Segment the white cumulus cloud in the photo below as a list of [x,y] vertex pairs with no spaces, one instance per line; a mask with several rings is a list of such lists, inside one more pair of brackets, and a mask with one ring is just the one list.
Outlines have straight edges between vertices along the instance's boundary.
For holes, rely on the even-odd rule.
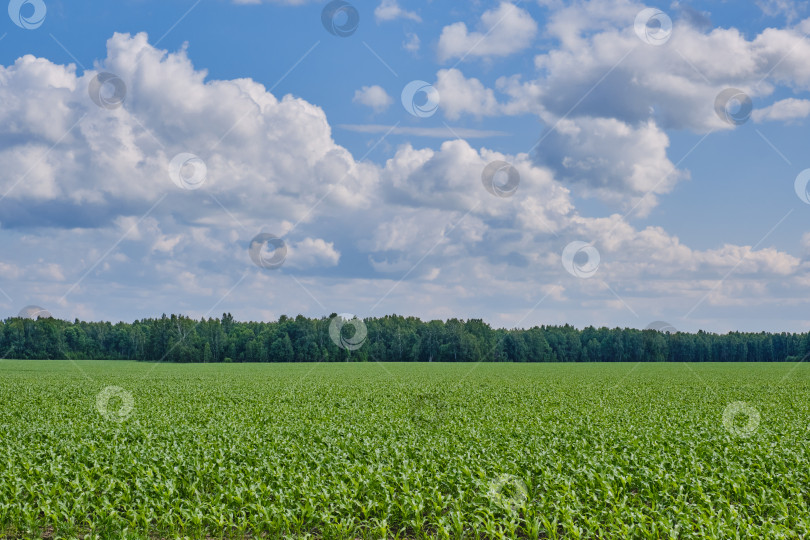
[[421,22],[421,18],[417,13],[403,9],[398,3],[398,0],[382,0],[380,4],[374,9],[374,15],[377,22],[390,21],[403,18],[404,19],[409,19],[417,22]]
[[394,101],[380,85],[373,85],[371,86],[364,86],[360,89],[356,91],[353,98],[353,102],[361,104],[371,108],[378,113],[387,109]]
[[501,2],[497,8],[483,12],[478,31],[470,31],[464,22],[456,22],[443,28],[438,45],[439,60],[443,62],[453,58],[504,57],[526,49],[537,34],[537,24],[527,11],[509,2]]

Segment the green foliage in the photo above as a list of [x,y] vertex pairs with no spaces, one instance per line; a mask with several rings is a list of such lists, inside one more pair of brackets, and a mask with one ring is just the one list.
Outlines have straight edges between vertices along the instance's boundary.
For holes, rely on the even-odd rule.
[[[86,361],[57,362],[0,361],[0,531],[12,538],[310,538],[314,539],[631,538],[802,538],[810,535],[810,448],[808,432],[810,366],[781,364],[409,364],[405,363],[184,365]],[[104,417],[96,408],[99,394],[113,386],[132,395],[132,412],[119,422]],[[724,413],[731,402],[743,402],[760,416],[755,431],[742,438],[725,425]],[[733,419],[738,430],[749,424]]]
[[810,352],[810,334],[732,333],[721,335],[703,332],[670,334],[652,330],[593,328],[577,329],[569,325],[507,330],[492,328],[481,320],[422,321],[414,317],[389,316],[365,319],[368,335],[361,348],[351,351],[341,348],[329,338],[330,318],[309,319],[299,315],[293,319],[282,315],[277,323],[236,322],[229,313],[221,318],[197,321],[176,315],[113,325],[107,322],[92,323],[51,319],[32,320],[12,318],[0,323],[0,351],[6,357],[29,359],[95,359],[179,362],[222,362],[229,357],[235,362],[315,362],[373,361],[472,362],[484,361],[537,362],[674,362],[741,361],[768,362],[802,358]]

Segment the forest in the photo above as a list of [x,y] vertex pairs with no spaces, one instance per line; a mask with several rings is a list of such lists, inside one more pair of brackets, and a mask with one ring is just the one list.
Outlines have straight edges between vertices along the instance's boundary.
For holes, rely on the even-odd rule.
[[[51,318],[10,318],[0,323],[0,359],[95,359],[182,362],[330,362],[356,361],[429,362],[706,362],[754,362],[799,361],[810,351],[810,333],[690,333],[632,329],[561,326],[537,326],[527,329],[495,329],[480,319],[425,322],[417,318],[394,315],[363,319],[361,323],[367,333],[352,348],[330,334],[329,328],[337,314],[317,319],[281,316],[276,322],[238,322],[228,312],[221,317],[198,320],[176,315],[145,319],[129,323],[67,321]],[[356,328],[346,322],[341,331],[350,335]]]

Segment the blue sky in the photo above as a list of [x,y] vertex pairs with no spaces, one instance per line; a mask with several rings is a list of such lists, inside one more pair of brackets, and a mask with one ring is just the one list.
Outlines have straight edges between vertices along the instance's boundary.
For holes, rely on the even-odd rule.
[[[41,305],[60,318],[127,320],[175,311],[199,317],[230,311],[239,319],[273,320],[282,314],[377,316],[393,312],[426,318],[479,317],[502,327],[565,323],[641,327],[662,318],[681,330],[806,330],[810,207],[795,194],[794,180],[810,163],[805,152],[810,101],[810,14],[803,3],[786,1],[641,3],[619,0],[443,3],[383,0],[340,4],[360,16],[356,31],[342,38],[327,31],[321,20],[327,1],[88,2],[76,5],[46,0],[43,24],[26,30],[4,16],[0,30],[0,237],[6,249],[0,264],[0,310],[10,317],[29,304]],[[263,268],[252,261],[247,248],[260,231],[281,237],[288,250],[280,268]],[[513,166],[520,185],[510,197],[485,190],[481,174],[492,161]],[[403,107],[401,92],[411,81],[424,81],[439,98],[438,107],[419,117]],[[721,119],[715,97],[730,87],[751,101],[753,112],[735,124]],[[99,106],[88,96],[99,73],[111,73],[127,92],[122,102]],[[205,169],[198,190],[177,179],[202,164]],[[171,168],[177,155],[198,156],[179,173]],[[36,15],[34,0],[21,5],[23,21]],[[565,261],[573,241],[591,247]],[[649,17],[673,23],[656,34]]]

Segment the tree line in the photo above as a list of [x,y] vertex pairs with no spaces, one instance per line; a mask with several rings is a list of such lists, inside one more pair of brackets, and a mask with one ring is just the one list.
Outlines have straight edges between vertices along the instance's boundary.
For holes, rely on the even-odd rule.
[[[30,359],[90,359],[189,362],[335,362],[351,361],[454,362],[500,361],[521,362],[659,362],[755,361],[766,362],[801,360],[810,350],[810,333],[690,333],[632,329],[561,326],[537,326],[526,329],[495,329],[480,319],[423,321],[417,318],[393,315],[347,322],[335,314],[317,319],[281,316],[276,322],[238,322],[227,312],[222,317],[198,320],[176,315],[138,320],[132,323],[65,321],[52,318],[10,318],[0,323],[0,350],[5,358]],[[347,336],[348,348],[340,336]]]

